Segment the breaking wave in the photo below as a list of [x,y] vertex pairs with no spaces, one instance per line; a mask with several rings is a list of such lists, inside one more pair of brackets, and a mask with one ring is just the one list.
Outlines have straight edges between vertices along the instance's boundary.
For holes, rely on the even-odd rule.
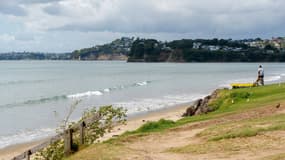
[[105,93],[109,93],[113,91],[125,89],[133,87],[145,86],[149,84],[150,83],[152,82],[150,81],[145,81],[141,82],[137,82],[129,85],[121,85],[109,88],[101,89],[103,90],[90,91],[79,93],[68,95],[67,94],[67,98],[71,98],[73,99],[86,97],[95,96],[101,96],[105,94]]
[[39,104],[46,103],[54,101],[58,101],[68,99],[76,99],[93,96],[101,96],[107,93],[109,93],[116,90],[120,90],[132,87],[136,87],[148,85],[152,81],[145,81],[141,82],[137,82],[129,85],[122,85],[114,87],[102,89],[102,90],[89,91],[85,92],[78,93],[67,95],[59,95],[50,97],[46,97],[37,99],[33,99],[22,102],[16,102],[16,103],[0,105],[0,108],[10,108],[18,106],[29,105]]

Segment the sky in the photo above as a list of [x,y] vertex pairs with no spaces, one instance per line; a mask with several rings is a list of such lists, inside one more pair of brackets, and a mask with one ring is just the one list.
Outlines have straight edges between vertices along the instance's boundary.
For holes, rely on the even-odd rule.
[[176,39],[217,38],[230,38],[234,39],[253,38],[269,38],[278,36],[285,37],[285,0],[0,0],[0,52],[24,51],[41,52],[70,52],[76,49],[85,48],[110,42],[115,39],[123,36],[147,38],[155,38],[164,41],[168,41]]

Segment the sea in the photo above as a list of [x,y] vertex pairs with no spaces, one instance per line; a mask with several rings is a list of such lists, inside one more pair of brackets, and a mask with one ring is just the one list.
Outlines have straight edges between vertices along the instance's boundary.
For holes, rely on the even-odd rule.
[[[230,88],[230,83],[241,82],[254,82],[257,77],[257,70],[260,63],[128,63],[120,61],[27,61],[0,61],[0,149],[11,145],[28,142],[48,137],[56,133],[56,129],[67,115],[71,105],[80,100],[71,116],[71,120],[78,120],[84,111],[93,107],[98,107],[106,105],[112,105],[115,107],[125,107],[129,116],[133,116],[167,108],[177,105],[191,102],[199,98],[203,98],[217,88]],[[285,63],[262,63],[265,71],[265,84],[285,82]]]

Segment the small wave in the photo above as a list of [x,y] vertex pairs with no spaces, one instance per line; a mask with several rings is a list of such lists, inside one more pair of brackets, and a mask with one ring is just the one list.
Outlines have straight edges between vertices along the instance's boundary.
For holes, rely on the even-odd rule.
[[132,87],[136,87],[148,85],[148,84],[152,82],[150,81],[142,81],[144,82],[139,82],[128,85],[121,85],[109,88],[106,88],[102,90],[93,91],[89,91],[85,92],[72,94],[67,96],[67,98],[71,98],[73,99],[85,97],[96,96],[101,96],[105,94],[103,93],[110,93],[112,91],[121,90],[126,89]]
[[14,81],[0,82],[0,86],[11,85],[23,84],[40,83],[45,82],[50,80],[17,80],[19,81]]
[[111,91],[111,89],[110,88],[106,88],[105,90],[104,88],[104,92],[108,92],[107,93]]
[[135,85],[140,86],[144,86],[150,83],[149,81],[145,81],[141,82],[135,83]]
[[268,82],[272,82],[277,81],[281,79],[281,76],[270,76],[268,77],[269,78],[265,77],[265,81]]
[[27,101],[9,104],[1,105],[0,108],[9,108],[17,106],[30,105],[36,104],[47,103],[53,101],[57,101],[66,99],[68,98],[64,95],[60,96],[56,96],[44,98],[37,99],[31,100],[27,100]]
[[64,95],[60,96],[56,96],[44,98],[42,98],[34,100],[29,100],[24,102],[23,104],[33,104],[46,103],[52,101],[56,101],[68,98]]
[[279,75],[283,77],[284,75],[285,77],[285,74],[284,74]]
[[69,98],[79,98],[84,97],[95,96],[93,95],[97,96],[100,96],[104,94],[100,91],[86,91],[88,92],[79,93],[66,96]]
[[172,106],[185,103],[191,102],[199,98],[205,97],[207,95],[205,94],[196,94],[194,95],[173,95],[165,96],[161,98],[147,99],[136,100],[127,102],[123,102],[115,103],[114,106],[117,107],[123,107],[127,109],[128,110],[128,114],[133,114],[150,111],[161,109]]
[[17,144],[21,143],[30,142],[34,140],[43,139],[41,138],[46,138],[55,134],[55,129],[49,128],[41,128],[43,129],[31,130],[22,131],[20,132],[12,135],[8,135],[0,136],[0,149],[3,148],[4,148],[10,145]]

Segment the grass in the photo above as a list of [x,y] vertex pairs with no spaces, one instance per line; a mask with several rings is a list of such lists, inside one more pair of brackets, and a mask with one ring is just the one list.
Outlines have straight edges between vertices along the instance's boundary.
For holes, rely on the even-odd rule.
[[272,139],[265,134],[269,132],[273,134],[273,131],[285,131],[285,114],[276,115],[267,117],[239,121],[223,124],[216,125],[208,128],[197,135],[196,136],[201,139],[201,143],[195,144],[191,144],[180,147],[172,148],[166,151],[168,152],[179,153],[186,153],[201,154],[221,152],[225,154],[239,153],[239,151],[244,150],[255,152],[262,150],[272,149],[271,145],[279,145],[279,143],[284,143],[284,140],[280,139],[276,140],[276,137]]
[[[202,142],[197,144],[190,144],[185,146],[168,149],[167,152],[182,153],[207,154],[205,153],[221,152],[230,154],[235,152],[239,153],[238,151],[242,150],[246,150],[256,152],[259,150],[263,150],[272,149],[270,145],[281,145],[277,143],[284,143],[284,142],[275,138],[268,137],[266,134],[267,132],[273,133],[273,131],[285,131],[285,114],[279,114],[277,115],[247,120],[243,120],[236,122],[231,122],[214,126],[208,128],[196,135],[196,136],[202,140]],[[275,156],[280,157],[281,156]]]
[[234,114],[241,112],[245,112],[251,109],[262,107],[268,105],[272,105],[272,103],[276,103],[285,99],[285,95],[284,91],[285,89],[285,85],[283,82],[281,85],[277,84],[270,85],[261,87],[247,88],[228,90],[220,90],[218,94],[218,98],[210,103],[210,107],[211,106],[218,109],[216,111],[209,113],[205,115],[189,117],[183,118],[177,121],[176,124],[182,125],[188,123],[207,120],[217,118],[225,115]]
[[[163,119],[156,122],[148,122],[136,130],[135,131],[127,132],[117,137],[104,142],[104,143],[93,145],[76,154],[76,155],[67,159],[72,160],[81,156],[86,157],[93,157],[89,159],[99,159],[100,155],[106,159],[109,157],[116,159],[113,154],[114,152],[118,153],[126,151],[125,143],[135,141],[141,137],[147,136],[150,134],[159,134],[164,132],[171,128],[178,127],[190,123],[214,119],[227,115],[240,113],[243,112],[260,107],[277,103],[285,99],[285,84],[278,85],[278,84],[271,85],[260,87],[229,90],[220,90],[218,93],[218,98],[210,102],[210,107],[218,109],[216,111],[203,115],[183,118],[175,122],[173,121]],[[204,153],[209,152],[206,150],[217,150],[215,149],[235,151],[240,149],[240,145],[233,145],[236,143],[231,143],[225,140],[230,140],[234,141],[239,138],[256,136],[262,133],[278,130],[285,130],[285,124],[284,126],[285,119],[282,115],[275,117],[271,117],[247,121],[238,124],[236,123],[214,126],[198,135],[201,137],[207,137],[207,142],[203,144],[187,146],[180,148],[175,148],[168,150],[171,152],[183,153],[194,152],[200,152]],[[273,122],[267,126],[262,125],[269,122]],[[94,151],[95,154],[88,152],[86,151]]]
[[265,157],[259,160],[284,160],[285,158],[285,153],[279,153],[279,154],[268,156]]
[[276,115],[268,117],[259,118],[252,120],[245,120],[237,122],[226,124],[222,124],[212,127],[209,128],[197,135],[200,137],[206,137],[210,141],[218,141],[224,139],[239,138],[257,136],[255,135],[261,134],[272,131],[285,130],[285,114],[278,114],[280,115]]
[[176,126],[176,123],[174,122],[175,121],[162,119],[156,122],[148,122],[140,127],[136,130],[131,132],[128,132],[128,134],[145,133],[156,132],[160,132],[172,127]]

